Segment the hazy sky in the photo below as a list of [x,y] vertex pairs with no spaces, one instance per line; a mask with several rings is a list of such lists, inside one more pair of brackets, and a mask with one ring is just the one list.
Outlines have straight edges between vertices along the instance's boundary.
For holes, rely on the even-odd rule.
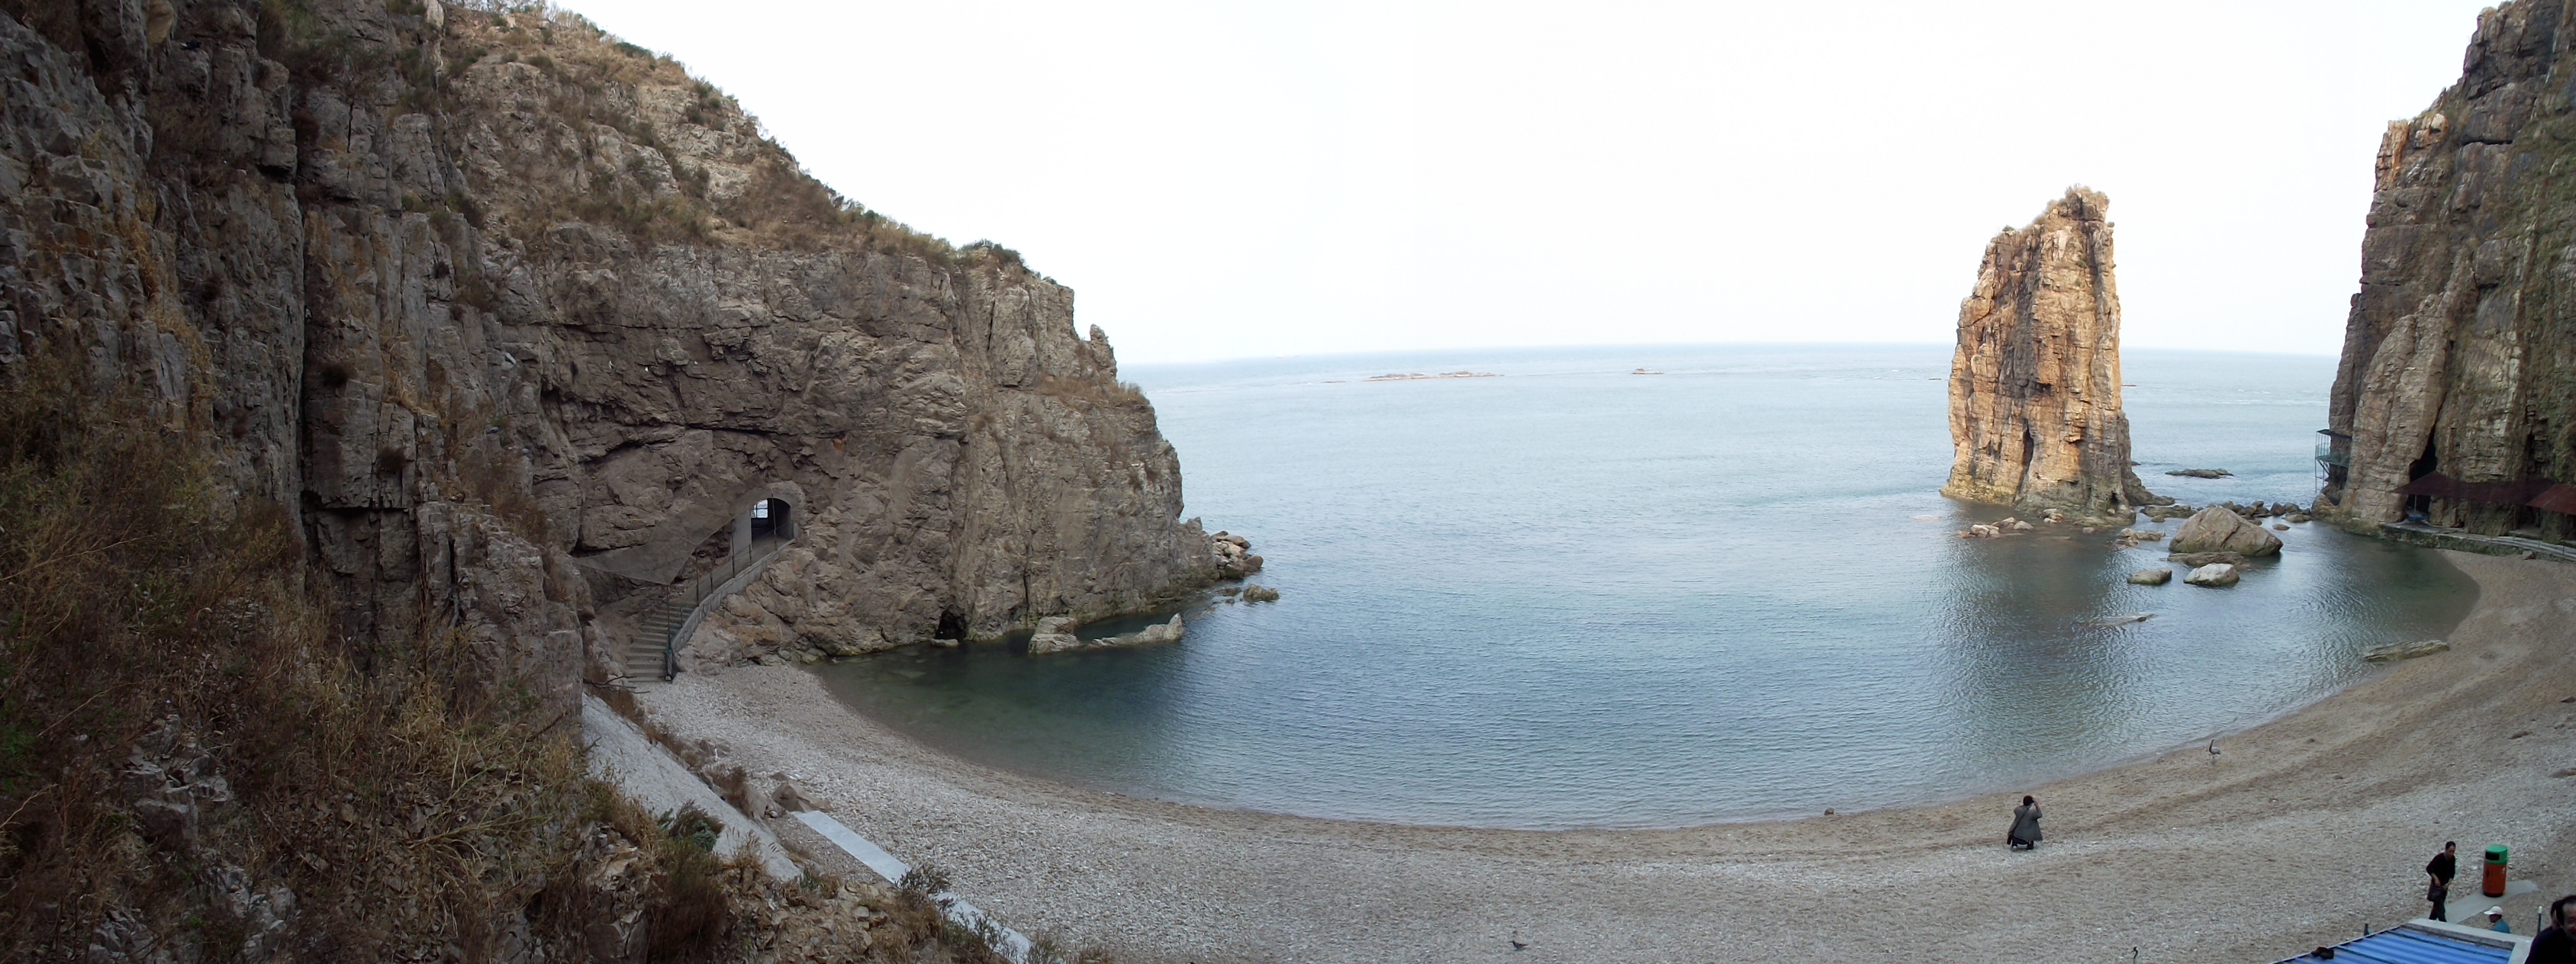
[[2001,226],[2025,224],[2071,183],[2107,191],[2116,225],[2126,344],[2333,354],[2356,280],[2373,157],[2386,122],[2418,113],[2457,76],[2480,0],[1721,3],[1303,2],[1172,3],[573,0],[570,8],[640,45],[667,52],[736,96],[824,182],[881,212],[958,243],[990,237],[1078,292],[1078,322],[1103,326],[1128,362],[1497,345],[1760,341],[1948,341],[1985,243]]

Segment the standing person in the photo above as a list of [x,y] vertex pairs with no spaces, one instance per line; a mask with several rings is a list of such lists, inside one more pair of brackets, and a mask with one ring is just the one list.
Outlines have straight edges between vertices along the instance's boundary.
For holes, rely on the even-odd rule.
[[2550,906],[2550,926],[2541,929],[2532,943],[2527,960],[2528,964],[2576,964],[2576,925],[2569,922],[2569,908],[2576,903],[2576,894],[2560,898]]
[[2027,850],[2035,848],[2041,841],[2042,835],[2039,824],[2042,814],[2041,808],[2037,805],[2034,797],[2026,795],[2020,805],[2014,809],[2014,819],[2008,834],[2008,847],[2015,850]]
[[2505,913],[2499,904],[2489,908],[2485,913],[2490,931],[2508,934],[2512,933],[2511,927],[2505,920]]
[[2444,849],[2427,863],[2425,870],[2432,880],[2427,892],[2427,900],[2431,903],[2430,920],[2447,921],[2446,905],[2448,888],[2456,870],[2456,841],[2446,841]]

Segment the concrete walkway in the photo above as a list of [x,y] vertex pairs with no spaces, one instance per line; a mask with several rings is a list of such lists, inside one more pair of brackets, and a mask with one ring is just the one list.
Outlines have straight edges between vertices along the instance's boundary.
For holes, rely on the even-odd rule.
[[2396,541],[2436,548],[2501,556],[2521,556],[2529,552],[2537,558],[2576,563],[2576,548],[2515,536],[2493,536],[2470,533],[2462,530],[2409,521],[2381,524],[2382,535]]
[[729,856],[750,847],[772,875],[787,882],[799,879],[803,873],[770,830],[745,817],[675,757],[597,697],[584,694],[582,718],[583,738],[592,775],[612,783],[656,815],[694,804],[723,826],[714,851]]
[[[912,868],[850,829],[828,814],[820,811],[800,811],[794,814],[797,819],[867,866],[891,884],[899,884]],[[994,947],[1014,962],[1026,962],[1032,943],[1019,932],[1002,926],[973,905],[945,891],[933,897],[949,920],[972,931],[988,923],[999,935]]]

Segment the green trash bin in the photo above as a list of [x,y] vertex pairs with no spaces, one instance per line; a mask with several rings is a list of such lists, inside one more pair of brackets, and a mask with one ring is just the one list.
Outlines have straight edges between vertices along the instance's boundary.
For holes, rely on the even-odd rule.
[[2486,847],[2482,892],[2488,898],[2499,898],[2505,895],[2508,860],[2508,849],[2505,845],[2496,844]]

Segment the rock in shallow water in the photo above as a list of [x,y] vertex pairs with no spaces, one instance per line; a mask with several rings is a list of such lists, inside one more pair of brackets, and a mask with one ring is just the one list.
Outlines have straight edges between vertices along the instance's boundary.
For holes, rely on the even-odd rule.
[[2133,584],[2157,586],[2165,585],[2171,581],[2173,572],[2170,568],[2158,567],[2131,572],[2126,581]]
[[1182,617],[1176,614],[1168,622],[1149,626],[1137,632],[1091,640],[1082,640],[1070,632],[1070,620],[1064,617],[1049,617],[1041,620],[1036,634],[1031,637],[1028,655],[1042,655],[1056,652],[1162,644],[1179,641],[1186,633]]
[[1070,632],[1072,621],[1069,617],[1056,616],[1042,618],[1029,642],[1027,652],[1031,655],[1040,655],[1080,648],[1084,643]]
[[2438,639],[2387,644],[2373,648],[2365,653],[2365,660],[2372,662],[2389,662],[2415,658],[2449,650],[2450,646],[2446,641]]
[[2174,552],[2187,553],[2224,551],[2251,557],[2277,553],[2282,544],[2278,538],[2235,512],[2221,506],[2211,506],[2198,511],[2184,523],[2173,539],[2172,545]]
[[2184,577],[2184,582],[2192,585],[2215,588],[2235,585],[2240,579],[2238,567],[2227,563],[2213,563],[2196,568]]

